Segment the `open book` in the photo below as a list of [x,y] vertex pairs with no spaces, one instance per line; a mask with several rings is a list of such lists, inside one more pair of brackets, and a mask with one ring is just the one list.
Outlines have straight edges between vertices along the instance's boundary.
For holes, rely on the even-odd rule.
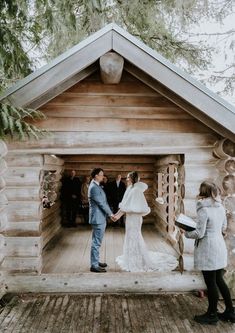
[[175,224],[176,225],[181,228],[185,230],[186,231],[191,231],[196,229],[196,222],[191,218],[181,213],[176,217]]

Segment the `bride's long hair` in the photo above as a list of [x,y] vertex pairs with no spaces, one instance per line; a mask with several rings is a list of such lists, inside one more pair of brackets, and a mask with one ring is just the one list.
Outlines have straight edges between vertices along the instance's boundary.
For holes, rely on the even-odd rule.
[[133,171],[129,173],[128,176],[130,177],[132,184],[133,185],[139,181],[139,176],[137,172],[135,171]]

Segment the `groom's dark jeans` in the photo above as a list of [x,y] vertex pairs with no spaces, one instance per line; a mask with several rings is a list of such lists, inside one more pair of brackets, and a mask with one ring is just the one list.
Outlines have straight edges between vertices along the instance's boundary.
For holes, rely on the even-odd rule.
[[92,235],[91,254],[91,267],[98,268],[99,266],[99,250],[101,245],[105,230],[106,226],[106,223],[102,223],[104,224],[92,224]]

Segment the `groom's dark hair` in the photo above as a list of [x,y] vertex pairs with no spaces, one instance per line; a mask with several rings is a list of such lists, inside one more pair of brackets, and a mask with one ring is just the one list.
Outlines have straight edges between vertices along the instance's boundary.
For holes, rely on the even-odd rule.
[[96,175],[97,175],[102,171],[104,170],[101,168],[94,168],[91,173],[92,180],[93,179],[94,179]]

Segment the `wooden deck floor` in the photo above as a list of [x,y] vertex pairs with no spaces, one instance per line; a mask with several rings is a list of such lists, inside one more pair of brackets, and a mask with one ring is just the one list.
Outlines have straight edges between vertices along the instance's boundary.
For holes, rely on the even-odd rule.
[[[0,307],[0,332],[15,333],[39,333],[43,332],[58,333],[137,333],[197,333],[201,332],[206,333],[230,333],[235,332],[235,325],[228,323],[219,322],[216,326],[202,326],[193,321],[193,315],[201,313],[206,310],[207,302],[206,298],[201,299],[191,294],[133,295],[77,295],[73,294],[59,295],[44,295],[25,294],[21,295],[15,295],[7,302],[2,301]],[[222,310],[221,302],[218,309]]]
[[[46,247],[43,254],[43,266],[42,273],[71,273],[88,272],[90,267],[91,226],[80,226],[77,228],[63,229],[59,236]],[[109,263],[108,272],[121,272],[115,261],[115,258],[122,253],[125,229],[118,227],[108,227],[106,230],[100,253],[100,260]],[[177,254],[170,244],[167,243],[164,239],[157,231],[153,225],[143,225],[143,236],[149,250],[158,251],[178,256]]]

